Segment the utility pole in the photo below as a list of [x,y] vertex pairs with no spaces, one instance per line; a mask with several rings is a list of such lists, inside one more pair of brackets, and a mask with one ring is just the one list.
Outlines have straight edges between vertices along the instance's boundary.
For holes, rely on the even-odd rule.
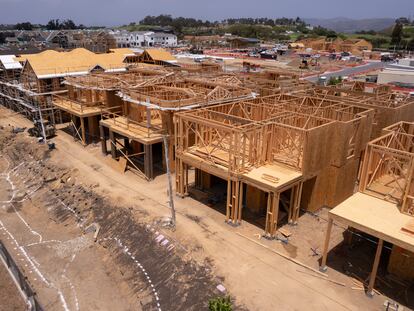
[[169,161],[169,152],[168,154],[169,146],[168,142],[169,136],[167,135],[163,135],[164,148],[165,152],[166,169],[167,169],[168,184],[169,204],[171,211],[171,222],[170,224],[172,228],[175,228],[176,224],[176,219],[174,203],[173,196],[173,192],[171,179],[171,175]]

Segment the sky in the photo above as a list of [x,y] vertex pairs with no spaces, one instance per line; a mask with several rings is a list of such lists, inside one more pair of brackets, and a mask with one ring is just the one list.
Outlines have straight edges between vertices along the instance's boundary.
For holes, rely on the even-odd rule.
[[0,0],[0,24],[4,24],[28,21],[35,23],[47,23],[48,20],[57,18],[62,19],[71,19],[76,23],[81,23],[89,26],[93,25],[114,26],[136,22],[148,15],[170,14],[175,17],[181,16],[201,19],[220,20],[231,17],[267,17],[271,18],[284,17],[321,18],[347,17],[356,19],[385,17],[394,18],[403,16],[408,17],[414,16],[414,0],[282,0],[177,0],[46,0]]

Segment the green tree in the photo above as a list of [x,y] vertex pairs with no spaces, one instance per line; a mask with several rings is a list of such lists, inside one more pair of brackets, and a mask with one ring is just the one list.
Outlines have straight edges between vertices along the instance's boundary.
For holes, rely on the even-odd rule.
[[328,85],[336,85],[341,83],[343,79],[342,78],[341,76],[337,77],[331,77],[328,82]]
[[396,23],[393,29],[391,36],[391,43],[395,45],[399,44],[401,42],[403,29],[403,25],[400,23]]
[[53,19],[49,21],[46,25],[47,30],[56,30],[60,29],[60,24],[61,26],[59,19]]
[[328,38],[334,38],[338,37],[338,35],[335,31],[324,28],[325,27],[318,26],[313,29],[312,33],[318,36],[326,36]]
[[15,29],[20,30],[31,30],[33,29],[33,25],[29,22],[21,22],[23,23],[18,23],[15,25]]

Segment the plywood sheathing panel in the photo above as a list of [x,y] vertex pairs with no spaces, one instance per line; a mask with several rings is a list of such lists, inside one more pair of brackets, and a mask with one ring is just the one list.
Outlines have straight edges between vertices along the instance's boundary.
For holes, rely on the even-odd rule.
[[314,212],[325,206],[326,207],[333,208],[351,196],[356,190],[356,185],[359,166],[360,158],[354,158],[346,162],[344,166],[338,167],[332,165],[322,170],[314,177],[304,182],[301,206],[303,209]]
[[391,254],[387,268],[388,272],[404,280],[410,281],[414,280],[414,253],[394,245],[392,249]]
[[246,208],[250,209],[253,213],[258,213],[266,207],[267,202],[266,193],[255,187],[248,185],[246,187]]

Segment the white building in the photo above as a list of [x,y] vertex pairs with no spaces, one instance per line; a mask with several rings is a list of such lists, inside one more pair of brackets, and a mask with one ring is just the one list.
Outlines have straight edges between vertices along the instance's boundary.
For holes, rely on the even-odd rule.
[[177,38],[174,34],[162,33],[158,33],[147,31],[137,31],[133,32],[123,31],[117,31],[112,33],[116,40],[118,48],[128,48],[151,47],[172,47],[177,46]]
[[414,88],[414,70],[400,69],[389,69],[387,68],[378,74],[378,84],[388,84],[388,83],[396,85],[404,86],[412,88]]
[[398,65],[400,66],[413,67],[414,69],[414,59],[410,58],[403,58],[405,59],[401,59],[398,61]]
[[411,87],[409,88],[414,88],[414,59],[410,58],[406,58],[404,59],[400,59],[397,63],[389,64],[378,74],[378,83],[381,84],[388,84],[388,83],[400,86]]

